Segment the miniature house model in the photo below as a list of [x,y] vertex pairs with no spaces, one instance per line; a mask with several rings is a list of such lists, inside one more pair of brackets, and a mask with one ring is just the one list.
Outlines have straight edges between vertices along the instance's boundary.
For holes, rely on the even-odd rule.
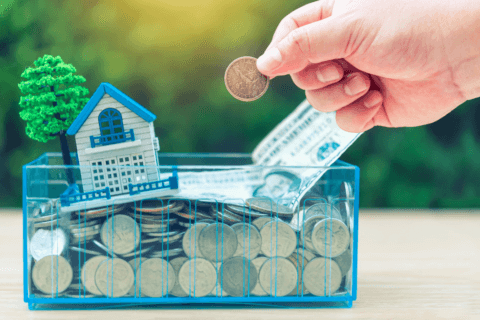
[[[102,83],[67,131],[67,135],[75,135],[78,160],[80,167],[83,189],[82,193],[67,190],[66,196],[70,197],[70,201],[62,201],[64,206],[74,202],[94,200],[101,198],[110,199],[111,196],[126,195],[130,196],[142,192],[154,192],[160,189],[176,189],[168,180],[161,181],[158,169],[158,158],[157,153],[160,149],[158,139],[155,135],[153,122],[157,117],[109,83]],[[85,196],[79,198],[80,194]]]

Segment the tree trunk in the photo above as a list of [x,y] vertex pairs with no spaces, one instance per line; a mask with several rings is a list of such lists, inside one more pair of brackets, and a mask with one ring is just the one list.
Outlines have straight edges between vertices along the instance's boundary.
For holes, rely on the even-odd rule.
[[[62,154],[64,165],[68,166],[72,165],[72,161],[71,159],[70,152],[68,144],[66,137],[65,131],[61,131],[59,134],[60,141]],[[67,180],[69,185],[71,185],[75,183],[73,168],[67,168],[66,170]]]

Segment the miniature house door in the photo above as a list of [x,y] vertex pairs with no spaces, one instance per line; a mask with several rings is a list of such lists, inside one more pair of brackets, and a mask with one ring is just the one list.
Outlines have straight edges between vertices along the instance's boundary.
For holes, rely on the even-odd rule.
[[[146,171],[144,167],[144,155],[141,153],[127,155],[109,158],[105,158],[101,160],[94,161],[90,164],[94,167],[92,169],[93,189],[97,190],[103,189],[108,186],[110,190],[111,195],[125,194],[129,192],[128,186],[130,183],[134,185],[140,183],[147,182],[147,178]],[[123,166],[121,167],[112,167],[98,168],[98,166],[104,166]]]

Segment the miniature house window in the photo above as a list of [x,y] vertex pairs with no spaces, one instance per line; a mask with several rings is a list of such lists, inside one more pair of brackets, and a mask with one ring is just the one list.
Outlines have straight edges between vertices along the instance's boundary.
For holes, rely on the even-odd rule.
[[98,117],[98,121],[100,129],[101,136],[90,136],[91,147],[94,148],[98,145],[102,146],[107,145],[129,141],[135,141],[134,133],[132,129],[125,131],[124,130],[123,122],[121,113],[117,110],[113,108],[109,108],[104,110],[100,113]]
[[102,136],[106,136],[121,133],[124,131],[122,117],[118,110],[111,108],[109,108],[102,111],[99,116],[98,120],[99,120],[100,131]]

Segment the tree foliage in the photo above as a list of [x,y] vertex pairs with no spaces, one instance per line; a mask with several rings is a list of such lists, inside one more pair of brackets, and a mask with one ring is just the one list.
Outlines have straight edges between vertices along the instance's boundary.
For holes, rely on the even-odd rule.
[[21,77],[27,79],[19,84],[19,88],[25,96],[22,96],[19,103],[21,108],[20,117],[27,122],[26,133],[30,138],[43,142],[53,139],[58,135],[66,131],[80,112],[88,100],[87,96],[89,92],[88,89],[79,85],[87,80],[81,75],[74,75],[76,69],[70,64],[64,63],[60,56],[54,57],[50,55],[45,55],[36,60],[33,67],[29,67],[22,72]]

